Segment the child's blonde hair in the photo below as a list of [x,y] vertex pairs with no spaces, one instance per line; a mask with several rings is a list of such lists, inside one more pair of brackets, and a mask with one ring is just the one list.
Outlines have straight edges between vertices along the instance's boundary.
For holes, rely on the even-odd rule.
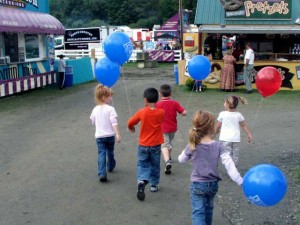
[[95,100],[96,104],[100,104],[105,103],[105,99],[113,95],[113,91],[109,88],[105,86],[102,84],[98,84],[95,89]]
[[238,104],[240,100],[242,104],[248,104],[248,101],[243,97],[236,96],[232,95],[228,95],[230,96],[227,96],[225,101],[228,105],[229,109],[236,109],[238,105]]
[[210,136],[214,136],[215,132],[215,117],[212,113],[204,111],[198,110],[195,114],[192,120],[192,124],[193,126],[189,131],[189,146],[191,150],[195,150],[196,149],[196,145],[201,143],[201,139],[205,136],[210,135]]

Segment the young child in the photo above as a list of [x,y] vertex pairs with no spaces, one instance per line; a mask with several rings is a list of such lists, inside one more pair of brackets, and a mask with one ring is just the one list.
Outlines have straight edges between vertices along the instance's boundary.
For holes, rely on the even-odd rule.
[[174,138],[175,134],[177,130],[177,113],[178,113],[184,116],[188,113],[186,111],[180,104],[180,103],[172,99],[171,98],[172,90],[170,85],[166,84],[165,84],[160,87],[160,92],[161,100],[156,104],[157,108],[161,108],[164,109],[165,113],[164,121],[162,127],[164,139],[164,142],[162,146],[162,152],[165,163],[165,174],[171,174],[171,167],[172,169],[171,161],[172,141]]
[[195,80],[195,86],[196,90],[194,91],[198,92],[201,92],[202,90],[202,80]]
[[226,111],[221,112],[218,117],[217,130],[220,134],[219,140],[223,142],[225,149],[229,152],[235,163],[237,166],[239,154],[239,148],[238,144],[240,141],[240,126],[244,130],[247,136],[248,143],[252,141],[252,136],[250,131],[248,127],[242,114],[236,111],[240,99],[243,104],[247,104],[246,98],[229,95],[225,100],[224,106]]
[[95,99],[97,104],[94,108],[90,116],[92,123],[96,129],[95,134],[96,142],[98,149],[98,176],[101,182],[107,182],[106,159],[107,156],[107,167],[109,172],[113,172],[116,165],[116,162],[114,156],[114,150],[115,138],[118,143],[122,140],[119,132],[117,120],[117,114],[113,106],[108,105],[109,102],[111,102],[113,93],[111,89],[101,84],[98,84],[95,89]]
[[180,163],[184,163],[188,161],[192,161],[193,167],[192,167],[190,191],[192,211],[192,219],[193,225],[211,225],[212,221],[214,204],[214,198],[218,190],[218,181],[221,179],[218,173],[218,162],[220,157],[231,179],[239,185],[242,185],[243,180],[236,168],[234,163],[228,152],[224,148],[222,143],[213,139],[215,132],[215,116],[208,112],[198,111],[194,116],[192,122],[193,127],[189,130],[189,143],[179,156],[178,159]]
[[160,165],[161,145],[163,142],[163,138],[162,125],[164,117],[164,110],[156,108],[156,103],[158,100],[159,95],[157,90],[154,88],[149,88],[144,91],[144,101],[145,107],[137,111],[135,115],[128,120],[128,128],[133,134],[135,131],[135,126],[141,121],[138,150],[137,161],[137,177],[138,183],[137,198],[142,202],[145,198],[145,194],[144,190],[146,185],[150,182],[150,192],[157,192],[159,188],[160,174]]

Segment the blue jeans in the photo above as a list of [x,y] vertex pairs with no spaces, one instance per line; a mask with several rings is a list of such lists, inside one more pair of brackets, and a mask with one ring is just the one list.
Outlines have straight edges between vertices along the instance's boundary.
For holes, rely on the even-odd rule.
[[202,80],[198,81],[200,80],[196,81],[198,80],[195,81],[196,89],[196,90],[200,90],[200,89],[202,86]]
[[244,69],[244,81],[246,88],[247,91],[251,91],[252,89],[252,84],[253,76],[252,72],[254,67],[252,66],[254,65],[249,65],[245,68]]
[[192,182],[190,186],[190,193],[192,209],[192,219],[193,225],[212,225],[213,212],[214,204],[214,197],[218,190],[218,181],[213,181],[211,182]]
[[101,177],[105,177],[107,176],[106,165],[106,156],[107,158],[107,166],[108,170],[112,170],[115,168],[116,162],[114,156],[114,151],[115,137],[113,136],[110,137],[98,138],[97,137],[96,141],[98,149],[98,176]]
[[139,144],[138,148],[137,161],[137,176],[138,182],[141,181],[145,181],[146,185],[149,181],[151,185],[157,185],[159,184],[160,176],[160,165],[161,149],[161,145],[153,146],[140,146]]

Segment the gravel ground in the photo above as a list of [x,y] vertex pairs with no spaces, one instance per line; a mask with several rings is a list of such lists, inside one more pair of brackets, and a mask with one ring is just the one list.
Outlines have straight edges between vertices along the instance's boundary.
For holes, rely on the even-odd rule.
[[[103,185],[98,182],[96,171],[97,152],[93,136],[94,130],[88,118],[93,106],[93,89],[96,83],[92,82],[60,91],[52,87],[6,98],[0,100],[0,180],[0,199],[1,225],[40,224],[86,225],[91,224],[141,224],[145,225],[164,224],[190,224],[189,181],[190,165],[180,165],[175,162],[172,175],[168,176],[161,174],[161,190],[157,193],[146,192],[146,202],[139,202],[136,198],[136,152],[137,134],[126,133],[126,121],[136,110],[143,106],[142,99],[143,89],[152,86],[158,88],[163,83],[175,84],[172,65],[149,69],[138,69],[132,66],[123,67],[121,79],[114,87],[114,105],[119,115],[122,143],[116,146],[117,170],[109,176],[109,182]],[[299,92],[280,92],[270,98],[264,99],[257,93],[245,96],[250,101],[249,105],[241,105],[237,108],[243,113],[254,136],[253,143],[247,144],[244,134],[242,138],[239,169],[243,176],[251,166],[263,163],[270,163],[279,167],[286,175],[289,187],[285,198],[278,204],[272,207],[262,208],[249,204],[243,194],[241,188],[229,179],[222,165],[220,167],[220,172],[223,178],[215,201],[216,205],[214,220],[215,225],[268,225],[297,224],[295,215],[299,210],[299,188],[293,175],[293,170],[300,162],[299,135],[300,120],[298,116],[300,111]],[[180,87],[174,86],[173,98],[181,102],[188,111],[188,116],[179,118],[179,130],[176,136],[173,158],[177,158],[187,142],[187,132],[190,126],[193,113],[198,109],[208,110],[216,114],[223,110],[223,102],[226,94],[215,90],[208,90],[202,93],[189,92]],[[243,95],[241,91],[236,95]]]

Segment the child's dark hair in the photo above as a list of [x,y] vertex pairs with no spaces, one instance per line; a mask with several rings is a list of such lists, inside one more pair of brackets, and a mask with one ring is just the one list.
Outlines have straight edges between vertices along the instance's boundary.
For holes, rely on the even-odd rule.
[[226,97],[226,100],[225,100],[228,105],[229,109],[236,109],[238,105],[239,101],[239,99],[242,103],[243,104],[248,104],[247,100],[245,98],[232,95],[230,95]]
[[160,88],[160,92],[163,97],[169,97],[171,94],[172,90],[170,85],[168,84],[163,84]]
[[195,114],[192,120],[192,126],[193,126],[189,131],[189,146],[192,151],[195,150],[197,145],[201,143],[201,139],[205,136],[207,135],[214,136],[215,134],[215,117],[212,113],[204,111],[198,110]]
[[158,91],[154,88],[147,88],[144,92],[143,98],[144,97],[148,102],[149,103],[156,103],[158,101],[159,95]]

